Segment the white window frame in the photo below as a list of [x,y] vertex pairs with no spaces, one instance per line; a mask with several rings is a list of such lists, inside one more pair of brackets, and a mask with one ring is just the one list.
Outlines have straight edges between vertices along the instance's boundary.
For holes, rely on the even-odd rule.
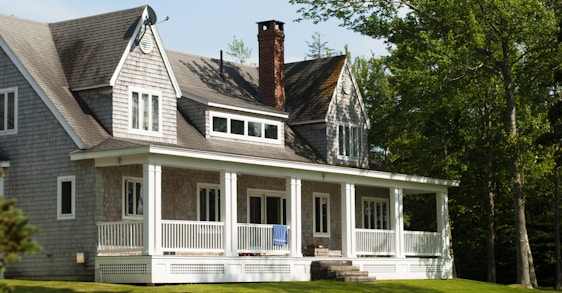
[[[326,193],[313,192],[313,197],[312,201],[313,211],[313,237],[330,237],[330,224],[331,226],[330,219],[330,194]],[[326,232],[321,231],[321,232],[316,231],[316,211],[317,209],[316,204],[316,200],[318,197],[319,198],[321,202],[324,198],[325,199],[327,204],[327,209],[326,213],[327,220],[326,227],[321,227],[321,230],[325,230],[322,228],[326,228]],[[322,215],[320,215],[320,220],[322,217]],[[322,225],[322,223],[319,224]]]
[[[279,121],[250,117],[228,113],[213,111],[209,111],[209,129],[208,133],[213,137],[219,137],[235,139],[243,139],[249,141],[259,142],[273,144],[280,144],[284,141],[282,129],[282,123]],[[213,119],[214,117],[227,119],[227,128],[226,132],[213,131]],[[235,134],[231,133],[231,120],[239,120],[244,122],[244,134]],[[248,135],[248,124],[252,122],[261,124],[261,133],[260,137]],[[265,133],[266,125],[277,126],[277,138],[266,138]]]
[[[361,200],[361,205],[362,209],[361,214],[361,221],[363,229],[387,230],[388,230],[392,229],[391,228],[390,206],[388,198],[368,197],[362,197]],[[366,213],[365,205],[365,201],[370,201],[376,203],[382,203],[386,204],[386,219],[387,227],[377,228],[376,218],[377,216],[376,214],[374,216],[375,218],[374,223],[375,227],[366,227],[365,224],[365,211]],[[381,225],[383,225],[384,221],[381,221]],[[376,209],[375,208],[375,212],[376,213]]]
[[[75,176],[74,175],[70,176],[61,176],[57,177],[57,220],[64,220],[75,219],[75,187],[76,183]],[[62,209],[62,203],[63,199],[62,194],[62,183],[69,182],[71,183],[71,198],[70,196],[71,204],[71,212],[63,214]]]
[[[6,129],[0,129],[0,135],[6,135],[17,134],[18,126],[18,87],[10,87],[6,88],[0,89],[0,99],[3,99],[5,107],[0,110],[4,112],[4,126]],[[14,94],[14,124],[13,129],[7,129],[8,122],[8,115],[7,101],[9,92]]]
[[222,197],[222,193],[220,189],[220,184],[198,183],[197,186],[197,221],[212,221],[208,219],[209,215],[209,201],[208,192],[207,190],[206,203],[206,209],[207,207],[206,216],[207,219],[201,219],[201,210],[200,193],[202,188],[209,190],[215,190],[215,194],[218,195],[218,205],[215,206],[215,215],[218,215],[217,219],[213,220],[215,222],[221,222],[222,220],[221,208],[223,203]]
[[[142,194],[143,190],[142,191],[143,178],[139,177],[123,176],[121,189],[122,191],[122,219],[137,220],[143,218],[143,214],[137,214],[137,207],[134,206],[133,210],[133,214],[128,214],[127,187],[127,182],[132,182],[136,184],[141,184],[140,195],[138,193],[136,196],[140,196],[143,200],[143,208],[144,206],[144,199]],[[133,200],[133,204],[136,204],[137,201],[136,198]]]
[[[363,128],[356,124],[344,122],[340,122],[336,124],[336,131],[337,157],[342,160],[356,161],[362,156],[363,146]],[[343,127],[345,130],[344,137],[340,138],[342,134],[339,127]],[[358,142],[355,144],[351,143],[354,139]],[[344,144],[340,145],[340,143],[341,139],[343,139]],[[346,147],[349,146],[349,149]]]
[[277,190],[255,189],[247,189],[247,223],[250,223],[251,212],[250,207],[250,201],[251,197],[262,197],[261,204],[261,219],[260,224],[266,224],[267,220],[267,208],[266,197],[280,197],[280,215],[281,219],[280,221],[283,225],[283,215],[287,216],[287,210],[286,212],[287,207],[283,205],[284,200],[286,201],[286,192]]
[[[158,136],[162,136],[162,116],[163,112],[162,107],[163,101],[162,92],[157,90],[153,90],[130,86],[128,89],[128,102],[129,106],[128,115],[129,115],[128,124],[129,133],[137,134],[141,135]],[[143,129],[141,125],[145,123],[144,118],[142,114],[144,109],[143,105],[140,101],[143,94],[147,94],[149,96],[148,107],[149,105],[148,116],[148,124],[150,125],[148,130]],[[139,103],[138,118],[139,129],[133,128],[133,93],[138,93],[139,97]],[[152,100],[152,96],[158,96],[158,131],[151,130],[153,122]]]

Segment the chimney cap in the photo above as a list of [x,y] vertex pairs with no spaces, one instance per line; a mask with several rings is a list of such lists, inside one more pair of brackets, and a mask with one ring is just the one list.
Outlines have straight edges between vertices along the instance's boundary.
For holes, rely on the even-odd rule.
[[284,24],[284,22],[272,19],[273,20],[263,21],[257,22],[257,24],[268,23],[274,22],[275,23]]

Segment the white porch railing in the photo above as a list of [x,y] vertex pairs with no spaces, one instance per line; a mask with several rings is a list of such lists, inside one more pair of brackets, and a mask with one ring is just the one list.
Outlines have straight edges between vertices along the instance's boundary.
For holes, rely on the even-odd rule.
[[238,253],[252,253],[275,254],[289,254],[289,245],[273,245],[273,225],[269,224],[254,224],[238,223]]
[[98,243],[97,248],[98,252],[138,252],[142,250],[143,246],[143,225],[142,221],[118,221],[114,222],[101,222],[97,224],[98,228]]
[[391,230],[360,229],[356,229],[356,253],[359,255],[395,255],[395,243],[394,239],[395,232]]
[[410,256],[440,256],[442,248],[441,239],[441,234],[437,232],[406,231],[404,231],[404,251],[405,255]]
[[194,252],[224,252],[223,242],[224,223],[220,222],[181,221],[162,220],[162,250],[167,251]]

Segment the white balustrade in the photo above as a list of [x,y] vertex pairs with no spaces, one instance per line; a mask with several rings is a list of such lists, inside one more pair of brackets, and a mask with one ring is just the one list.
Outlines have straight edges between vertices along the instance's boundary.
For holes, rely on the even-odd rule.
[[102,222],[97,224],[98,228],[98,244],[97,248],[98,252],[122,252],[141,251],[143,247],[143,225],[142,221],[120,221],[116,222]]
[[238,223],[238,253],[248,253],[276,255],[283,255],[289,253],[289,245],[273,245],[273,225],[269,224],[254,224]]
[[356,251],[358,255],[395,255],[395,243],[394,238],[395,232],[391,230],[360,229],[355,229],[356,233]]
[[441,238],[441,234],[437,232],[406,231],[404,231],[404,243],[405,241],[404,250],[405,254],[409,256],[440,256],[442,249]]
[[220,222],[181,221],[162,220],[162,249],[166,251],[202,252],[224,252],[223,242],[224,223]]

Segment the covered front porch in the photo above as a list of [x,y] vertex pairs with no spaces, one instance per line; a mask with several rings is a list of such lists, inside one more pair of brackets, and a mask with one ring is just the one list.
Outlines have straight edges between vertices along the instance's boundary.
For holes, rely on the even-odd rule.
[[[96,281],[116,283],[187,283],[279,281],[310,281],[310,263],[314,260],[332,257],[349,260],[379,279],[451,278],[451,261],[449,255],[447,187],[456,184],[449,181],[364,170],[307,163],[265,161],[243,157],[222,158],[212,155],[181,153],[153,146],[149,149],[126,155],[96,154],[95,163],[107,184],[103,198],[104,214],[97,226],[97,248],[95,260]],[[430,231],[407,231],[404,224],[404,197],[412,194],[423,194],[435,200],[435,227]],[[311,247],[322,247],[339,252],[328,256],[304,256],[302,252]]]

